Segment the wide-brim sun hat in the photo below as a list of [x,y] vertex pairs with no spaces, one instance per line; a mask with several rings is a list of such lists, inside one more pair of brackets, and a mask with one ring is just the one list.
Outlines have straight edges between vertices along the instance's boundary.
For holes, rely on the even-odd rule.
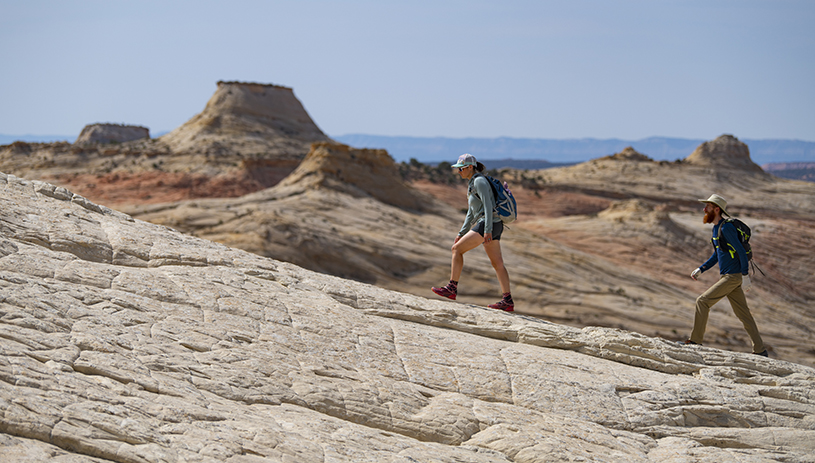
[[475,157],[471,154],[465,153],[458,157],[457,163],[451,166],[452,168],[463,167],[471,165],[476,165],[477,161]]
[[710,203],[719,207],[724,215],[729,215],[726,210],[727,205],[727,201],[721,196],[717,194],[713,194],[707,199],[701,199],[698,201],[705,203]]

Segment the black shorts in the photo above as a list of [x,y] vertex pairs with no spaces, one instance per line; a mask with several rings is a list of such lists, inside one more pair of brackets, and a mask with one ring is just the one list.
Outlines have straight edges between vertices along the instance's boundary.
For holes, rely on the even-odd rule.
[[[500,240],[503,230],[503,222],[499,221],[493,223],[492,232],[492,240]],[[476,232],[483,237],[484,235],[484,229],[485,225],[484,220],[479,220],[475,226],[471,230]]]

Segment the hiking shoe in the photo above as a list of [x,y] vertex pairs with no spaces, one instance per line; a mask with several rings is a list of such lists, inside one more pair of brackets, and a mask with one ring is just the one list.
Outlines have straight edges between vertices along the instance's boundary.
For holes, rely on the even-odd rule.
[[449,284],[441,288],[435,287],[430,288],[434,293],[438,295],[452,300],[456,300],[457,291]]
[[678,342],[679,345],[701,345],[701,344],[694,342],[689,339],[687,340]]
[[497,303],[488,305],[489,308],[501,310],[507,312],[513,312],[514,310],[514,304],[506,301],[502,300],[498,302]]
[[765,357],[768,357],[768,351],[766,348],[763,352],[757,353],[753,352],[755,353],[752,354],[761,356]]

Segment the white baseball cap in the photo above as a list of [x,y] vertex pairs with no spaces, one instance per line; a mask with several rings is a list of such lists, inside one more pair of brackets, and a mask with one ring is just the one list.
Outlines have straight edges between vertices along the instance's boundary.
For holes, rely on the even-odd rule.
[[452,168],[461,167],[472,165],[477,165],[477,160],[473,155],[465,153],[459,156],[457,163],[451,166]]

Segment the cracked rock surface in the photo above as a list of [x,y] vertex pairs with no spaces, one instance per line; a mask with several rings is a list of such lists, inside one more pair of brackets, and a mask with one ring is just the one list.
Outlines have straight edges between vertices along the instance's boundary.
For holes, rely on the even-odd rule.
[[0,461],[41,462],[453,462],[815,462],[815,369],[793,363],[701,347],[679,347],[667,341],[612,328],[574,328],[472,305],[426,299],[310,271],[140,221],[51,185],[0,175]]

